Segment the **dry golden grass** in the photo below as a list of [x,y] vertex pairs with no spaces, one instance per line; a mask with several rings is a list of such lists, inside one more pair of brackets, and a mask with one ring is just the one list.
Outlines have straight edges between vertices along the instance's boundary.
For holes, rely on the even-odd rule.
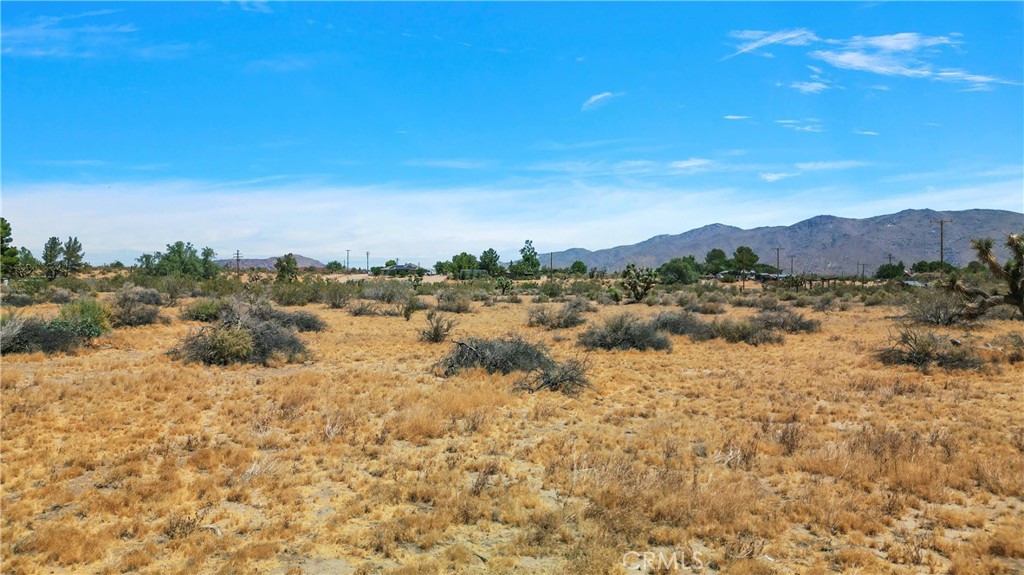
[[[301,365],[213,367],[176,363],[164,355],[195,325],[184,322],[117,330],[73,356],[15,355],[4,357],[0,376],[2,447],[0,554],[3,573],[621,573],[627,551],[701,558],[705,573],[1011,573],[1024,571],[1024,409],[1020,364],[993,364],[978,372],[882,366],[873,353],[888,342],[896,309],[852,303],[846,311],[799,311],[824,323],[820,333],[787,335],[784,344],[752,346],[674,337],[672,352],[589,352],[591,388],[576,397],[513,391],[518,375],[500,376],[473,369],[443,380],[430,368],[450,347],[418,341],[424,317],[353,317],[344,311],[308,306],[330,324],[327,332],[302,334],[314,359]],[[574,342],[582,327],[555,331],[527,327],[529,303],[473,304],[473,313],[460,315],[454,338],[520,335],[545,344],[558,362],[585,354]],[[1020,322],[995,321],[945,332],[979,346],[1020,328]],[[629,305],[629,311],[648,317],[670,308]],[[590,323],[624,310],[611,305],[587,316]],[[749,317],[753,309],[728,307],[727,317]]]

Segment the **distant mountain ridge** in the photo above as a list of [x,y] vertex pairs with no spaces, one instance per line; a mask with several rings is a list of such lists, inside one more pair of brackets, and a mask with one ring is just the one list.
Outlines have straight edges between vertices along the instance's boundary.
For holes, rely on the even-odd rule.
[[[259,259],[253,258],[242,258],[236,262],[236,259],[222,259],[214,260],[217,265],[234,269],[237,264],[242,270],[254,268],[273,270],[278,259],[277,257]],[[295,256],[299,269],[314,268],[322,268],[326,265],[317,260],[296,254]]]
[[[693,255],[700,262],[711,249],[720,248],[730,256],[741,245],[749,246],[759,255],[761,263],[776,265],[776,248],[781,248],[778,260],[784,272],[831,274],[854,274],[860,271],[859,264],[865,264],[868,275],[881,264],[888,263],[890,253],[894,264],[901,260],[908,266],[920,260],[939,260],[940,227],[935,220],[945,220],[945,261],[962,267],[975,258],[969,243],[971,238],[992,237],[1001,248],[1007,234],[1024,231],[1024,214],[1010,211],[981,209],[957,211],[909,210],[862,219],[843,218],[829,215],[816,216],[789,226],[761,227],[747,230],[718,223],[712,224],[675,235],[659,235],[635,244],[593,251],[575,248],[552,254],[555,267],[568,267],[577,259],[589,266],[616,272],[631,262],[643,266],[657,267],[673,258]],[[1007,255],[1000,250],[1000,258]]]

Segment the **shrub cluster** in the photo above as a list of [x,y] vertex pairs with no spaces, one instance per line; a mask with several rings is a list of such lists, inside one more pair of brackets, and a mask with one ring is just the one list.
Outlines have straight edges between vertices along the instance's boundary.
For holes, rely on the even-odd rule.
[[661,350],[671,350],[671,343],[667,336],[662,333],[653,321],[646,322],[631,313],[624,313],[609,318],[601,325],[591,326],[579,336],[579,343],[589,349],[599,348],[608,350],[617,349],[622,350],[633,349],[644,350],[648,349]]
[[912,365],[923,371],[927,371],[933,364],[948,370],[967,369],[980,369],[984,364],[973,348],[952,341],[947,337],[938,335],[931,331],[920,331],[906,324],[897,327],[897,334],[890,337],[890,347],[878,351],[878,358],[886,365]]
[[535,307],[530,309],[528,313],[528,326],[542,326],[552,329],[571,328],[582,324],[586,321],[582,313],[596,311],[587,299],[576,298],[566,302],[557,312],[545,307]]
[[336,282],[328,282],[323,290],[322,297],[323,301],[332,309],[342,309],[354,298],[358,296],[359,292],[359,285],[351,282],[342,283]]
[[188,362],[199,362],[216,365],[224,365],[234,363],[250,363],[266,365],[274,358],[290,362],[301,360],[306,354],[306,347],[299,338],[296,332],[319,331],[326,329],[326,323],[319,317],[308,312],[287,312],[275,309],[265,300],[248,301],[235,297],[221,311],[219,323],[214,326],[204,327],[189,334],[179,347],[170,351],[170,355]]
[[114,326],[137,326],[154,324],[159,318],[159,306],[161,302],[161,294],[157,289],[139,287],[131,284],[126,284],[115,293],[111,303],[111,318]]
[[436,293],[437,301],[437,309],[443,311],[455,313],[467,313],[471,311],[471,303],[472,299],[470,295],[461,289],[448,287],[448,288],[439,289]]
[[229,306],[227,300],[216,298],[204,298],[195,301],[184,310],[180,314],[181,319],[191,321],[198,321],[210,323],[216,322],[220,319],[221,315]]
[[542,345],[531,343],[517,336],[490,340],[474,338],[455,342],[455,347],[437,363],[436,367],[444,377],[449,377],[464,369],[483,368],[489,373],[509,374],[514,371],[525,372],[524,377],[515,383],[515,388],[533,393],[545,389],[556,391],[569,395],[575,395],[588,385],[586,377],[587,366],[585,362],[573,359],[559,364],[552,359]]
[[945,326],[954,325],[964,321],[966,306],[964,300],[959,294],[943,290],[928,289],[921,291],[918,298],[907,305],[907,314],[910,319],[918,323]]
[[0,354],[42,352],[49,354],[59,352],[71,352],[101,334],[103,330],[86,320],[78,320],[54,319],[49,321],[38,318],[24,318],[9,314],[0,319]]

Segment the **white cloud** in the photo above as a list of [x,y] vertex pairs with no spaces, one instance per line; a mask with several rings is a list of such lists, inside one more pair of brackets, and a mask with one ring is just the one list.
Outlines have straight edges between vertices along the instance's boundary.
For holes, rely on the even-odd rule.
[[805,94],[817,94],[829,89],[830,89],[830,86],[820,81],[816,81],[812,82],[794,82],[789,86]]
[[798,132],[813,133],[819,133],[824,132],[824,129],[817,118],[808,118],[802,120],[790,119],[776,120],[775,123],[784,128],[790,129]]
[[706,170],[714,163],[712,160],[704,158],[690,158],[686,160],[670,162],[670,167],[676,170],[693,173]]
[[960,40],[955,40],[945,36],[925,36],[915,32],[904,32],[895,34],[865,37],[861,36],[855,36],[847,41],[847,45],[854,48],[861,48],[868,47],[891,52],[902,51],[906,52],[918,50],[922,48],[943,45],[959,44]]
[[861,130],[855,129],[851,132],[856,135],[873,136],[880,136],[879,132],[875,131]]
[[751,30],[734,31],[730,32],[730,36],[742,40],[749,40],[737,46],[737,51],[723,59],[728,59],[744,53],[752,52],[764,47],[776,44],[791,46],[803,46],[819,40],[814,33],[802,28],[797,29],[785,30],[774,32],[755,31]]
[[737,115],[726,115],[722,117],[727,120],[742,120],[749,119],[749,116]]
[[801,174],[797,173],[770,172],[768,173],[760,173],[759,176],[763,181],[771,183],[779,181],[783,179],[799,176]]
[[869,166],[870,163],[861,161],[851,160],[841,160],[839,161],[827,161],[805,162],[796,163],[795,166],[798,170],[805,171],[838,170],[842,170]]
[[837,68],[869,72],[882,75],[924,78],[931,76],[931,72],[919,64],[915,65],[903,58],[888,54],[871,53],[860,51],[812,51],[809,55],[813,58],[821,60]]
[[280,56],[252,61],[247,66],[250,71],[257,71],[264,70],[272,72],[291,72],[303,70],[310,68],[313,64],[313,58],[308,56],[290,54],[280,55]]
[[587,99],[581,106],[581,111],[586,111],[598,108],[608,103],[612,99],[624,95],[624,92],[601,92],[603,93],[596,94]]

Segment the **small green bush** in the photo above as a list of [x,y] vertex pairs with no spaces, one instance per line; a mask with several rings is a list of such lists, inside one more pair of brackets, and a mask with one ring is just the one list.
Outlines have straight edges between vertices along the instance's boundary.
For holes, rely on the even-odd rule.
[[227,309],[228,304],[224,299],[204,298],[195,301],[184,310],[182,312],[180,316],[182,320],[206,322],[212,323],[217,321],[221,318],[221,314]]
[[751,321],[724,319],[713,322],[712,327],[717,336],[731,343],[738,343],[743,342],[753,346],[771,343],[782,343],[783,337],[769,328]]
[[360,301],[355,302],[348,306],[348,313],[353,316],[360,316],[379,315],[379,310],[377,306],[371,302],[364,301],[360,300]]
[[317,300],[317,292],[316,288],[305,282],[296,281],[294,282],[277,282],[272,285],[270,289],[270,297],[276,303],[283,306],[304,306]]
[[446,339],[453,328],[458,324],[457,320],[451,318],[435,310],[431,310],[426,314],[427,326],[419,331],[419,340],[431,343],[441,343]]
[[415,290],[409,282],[393,280],[387,280],[383,281],[372,281],[368,282],[363,286],[362,293],[362,297],[366,299],[373,300],[386,304],[396,304],[406,301]]
[[24,307],[32,305],[35,303],[35,299],[29,294],[16,291],[8,291],[5,289],[2,295],[2,305],[5,307]]
[[666,335],[660,332],[654,322],[646,322],[631,313],[624,313],[605,320],[603,325],[590,327],[579,336],[579,343],[589,349],[599,348],[609,350],[616,349],[623,350],[632,349],[645,350],[649,349],[660,350],[671,350],[671,342]]
[[543,326],[549,329],[558,329],[575,327],[584,324],[586,321],[582,313],[596,311],[585,298],[576,298],[566,302],[557,312],[553,312],[547,307],[533,307],[528,313],[528,326]]
[[110,317],[110,312],[103,304],[92,298],[82,298],[63,305],[58,314],[58,319],[70,325],[87,325],[92,327],[97,336],[109,330],[111,326]]
[[359,285],[354,283],[328,282],[323,290],[322,297],[324,302],[332,309],[342,309],[354,298],[359,294]]

